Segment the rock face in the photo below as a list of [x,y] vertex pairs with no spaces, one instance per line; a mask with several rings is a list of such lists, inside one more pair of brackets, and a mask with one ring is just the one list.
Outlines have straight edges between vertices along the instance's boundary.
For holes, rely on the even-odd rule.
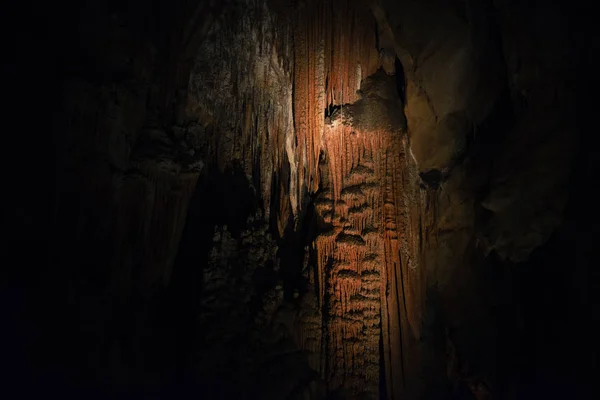
[[[553,51],[545,51],[541,43],[552,30],[549,25],[560,24],[559,10],[555,6],[543,8],[536,17],[532,8],[507,1],[493,5],[485,2],[421,2],[409,0],[398,2],[373,2],[372,7],[388,46],[394,45],[396,53],[403,65],[407,80],[406,109],[412,150],[422,175],[440,172],[443,180],[476,143],[492,140],[491,118],[496,118],[494,124],[505,124],[506,133],[497,145],[505,148],[490,175],[490,193],[481,202],[482,206],[496,214],[482,233],[487,248],[515,262],[524,261],[535,248],[543,244],[558,225],[564,205],[564,185],[572,165],[571,158],[574,137],[563,124],[572,114],[574,87],[562,83],[550,84],[561,80],[560,73],[566,73],[566,58],[557,55],[569,53],[565,40],[557,39]],[[541,207],[532,205],[551,197],[556,199],[543,214],[534,215],[532,210]],[[540,18],[548,25],[548,30],[539,25],[538,34],[528,34],[532,22]],[[527,148],[535,148],[529,156],[520,158],[512,153]],[[543,181],[542,175],[552,177],[552,183]],[[555,159],[551,167],[540,167],[549,164],[544,160]],[[502,216],[502,211],[513,205],[512,209]],[[530,100],[536,105],[523,106]],[[522,16],[514,21],[515,14]],[[515,126],[509,124],[515,118]]]
[[378,399],[380,371],[379,352],[381,329],[381,297],[385,289],[385,257],[382,238],[382,189],[380,180],[385,151],[384,146],[395,132],[360,131],[350,125],[344,125],[339,118],[326,126],[324,136],[326,165],[329,182],[324,180],[322,189],[317,198],[317,216],[323,219],[323,231],[317,238],[315,244],[318,260],[317,285],[319,289],[326,328],[323,339],[325,346],[323,350],[325,363],[322,367],[332,388],[344,387],[356,395],[362,392]]
[[[393,2],[370,2],[378,23],[379,34],[389,53],[394,51],[402,64],[406,78],[406,117],[411,150],[423,185],[435,190],[427,201],[433,208],[433,224],[428,234],[423,237],[422,255],[426,269],[428,300],[440,296],[439,314],[461,352],[470,352],[471,371],[462,373],[476,375],[485,369],[492,380],[499,380],[490,359],[502,359],[502,355],[492,355],[489,345],[476,346],[477,337],[492,337],[496,328],[487,302],[518,302],[486,277],[483,269],[495,257],[514,263],[525,262],[546,243],[563,221],[568,193],[566,185],[572,175],[576,128],[567,122],[576,116],[574,109],[576,88],[564,78],[574,72],[566,65],[568,59],[578,57],[564,38],[574,32],[570,19],[571,6],[545,6],[541,3],[455,1],[443,2],[433,1],[421,2],[408,0]],[[565,29],[556,40],[548,40],[558,32],[549,27],[563,24]],[[496,292],[486,299],[482,291]],[[551,42],[554,50],[543,50]]]
[[[408,153],[407,141],[401,103],[394,79],[381,70],[363,81],[360,92],[362,97],[357,102],[343,106],[325,121],[322,186],[314,203],[320,223],[320,232],[316,239],[317,270],[315,286],[319,289],[323,314],[321,369],[332,389],[343,388],[354,396],[364,395],[368,398],[380,398],[381,379],[388,385],[384,391],[390,395],[404,391],[404,380],[408,379],[404,366],[418,358],[414,344],[420,337],[422,310],[424,303],[424,274],[418,258],[421,223],[411,219],[418,218],[421,196],[426,196],[418,188],[416,168]],[[418,229],[411,230],[413,223]]]
[[[91,1],[72,6],[79,19],[61,16],[54,25],[63,25],[45,40],[58,46],[51,70],[59,75],[53,87],[59,101],[47,101],[53,148],[47,208],[30,205],[38,190],[26,187],[33,173],[16,185],[31,199],[15,204],[13,247],[26,254],[44,236],[36,269],[13,269],[10,282],[36,316],[13,337],[23,340],[22,348],[39,355],[39,363],[18,372],[37,380],[58,359],[55,385],[68,387],[70,382],[107,387],[108,394],[154,394],[165,397],[187,392],[218,398],[444,398],[463,389],[477,398],[508,398],[529,372],[516,367],[539,360],[524,348],[540,339],[523,328],[544,331],[532,321],[547,304],[534,301],[535,276],[519,269],[540,271],[554,253],[563,264],[570,262],[569,252],[582,246],[566,238],[584,218],[574,210],[573,202],[589,201],[582,189],[571,188],[574,172],[590,178],[585,159],[576,157],[579,86],[571,61],[586,64],[571,50],[574,16],[544,2],[436,0],[252,0],[149,3],[135,0],[118,5]],[[583,303],[587,296],[577,284],[592,254],[575,256],[573,288],[563,290]],[[39,229],[37,218],[49,221],[48,229]]]

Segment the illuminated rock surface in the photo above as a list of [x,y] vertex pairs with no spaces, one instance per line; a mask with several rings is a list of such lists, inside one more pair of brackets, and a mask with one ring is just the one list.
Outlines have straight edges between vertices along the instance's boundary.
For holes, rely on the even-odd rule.
[[[7,181],[9,248],[19,255],[7,273],[6,308],[11,380],[26,391],[47,390],[89,398],[89,387],[102,388],[99,398],[123,397],[292,399],[548,398],[559,381],[571,388],[562,398],[576,398],[585,374],[593,375],[595,299],[594,240],[593,184],[597,182],[588,132],[594,132],[592,104],[582,100],[590,90],[588,35],[575,28],[592,26],[574,2],[421,0],[250,0],[89,2],[74,3],[50,24],[51,6],[42,4],[20,38],[23,44],[12,72],[14,119],[32,127],[9,130],[9,171],[19,170]],[[31,116],[32,99],[41,115]]]

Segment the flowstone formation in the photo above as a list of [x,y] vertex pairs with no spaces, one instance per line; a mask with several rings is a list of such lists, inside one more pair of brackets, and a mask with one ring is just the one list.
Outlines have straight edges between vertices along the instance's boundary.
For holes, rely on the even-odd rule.
[[[214,398],[385,398],[389,399],[458,398],[461,391],[498,398],[553,398],[565,387],[563,398],[575,398],[596,380],[598,269],[593,266],[596,224],[590,185],[597,181],[593,87],[597,23],[579,1],[457,0],[284,0],[104,1],[69,1],[59,11],[49,2],[8,9],[11,33],[6,77],[13,110],[9,114],[23,134],[9,135],[6,195],[6,248],[17,256],[2,280],[7,351],[2,351],[15,393],[43,390],[80,398],[92,387],[97,397]],[[32,118],[31,96],[40,104]]]
[[312,197],[318,226],[317,236],[310,240],[303,271],[310,287],[298,299],[301,305],[292,328],[295,343],[308,354],[309,363],[325,382],[329,391],[352,397],[362,396],[378,398],[383,377],[388,397],[399,397],[412,371],[419,371],[418,347],[425,296],[425,280],[420,258],[428,224],[420,219],[432,214],[420,207],[427,202],[427,189],[419,187],[418,171],[409,145],[402,97],[403,75],[396,77],[393,53],[380,50],[373,16],[366,2],[344,0],[300,2],[291,8],[277,7],[277,2],[248,2],[244,13],[236,14],[226,27],[216,23],[201,47],[190,79],[190,92],[186,107],[186,138],[207,162],[207,167],[222,170],[235,161],[242,168],[268,219],[273,220],[279,238],[308,224],[307,211]]
[[317,270],[310,277],[313,289],[318,293],[321,321],[310,320],[301,328],[307,331],[301,337],[312,338],[305,350],[321,355],[313,358],[313,367],[321,371],[330,391],[342,390],[346,395],[379,398],[381,376],[385,378],[387,393],[401,393],[406,372],[402,366],[416,356],[412,341],[419,339],[424,295],[424,277],[418,256],[422,238],[419,204],[425,195],[418,186],[415,164],[410,158],[401,101],[396,90],[396,78],[380,70],[363,81],[357,102],[339,107],[325,120],[320,168],[320,188],[314,203],[320,231],[313,245]]

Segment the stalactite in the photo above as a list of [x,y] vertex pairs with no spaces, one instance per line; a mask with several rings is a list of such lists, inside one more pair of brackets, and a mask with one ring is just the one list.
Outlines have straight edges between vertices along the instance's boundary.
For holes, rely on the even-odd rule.
[[[141,159],[132,162],[132,167],[138,172],[121,178],[131,181],[126,185],[122,184],[118,185],[116,195],[120,197],[118,202],[128,204],[134,198],[138,204],[132,205],[131,213],[138,216],[137,232],[132,232],[134,237],[143,238],[147,243],[154,242],[164,243],[164,246],[145,247],[139,256],[145,264],[144,275],[140,277],[143,285],[167,285],[170,281],[172,269],[177,252],[177,248],[185,223],[188,205],[194,191],[199,174],[197,170],[184,169],[181,165],[167,159],[160,162],[153,160]],[[168,210],[167,214],[157,212],[157,210]],[[143,205],[140,210],[139,204]]]
[[319,172],[318,165],[319,155],[323,145],[321,141],[324,130],[323,112],[329,105],[341,105],[358,100],[356,92],[361,79],[374,72],[380,66],[372,28],[374,20],[362,2],[349,0],[335,0],[321,1],[313,0],[305,3],[298,9],[294,19],[294,120],[297,143],[296,160],[306,160],[303,168],[299,169],[297,178],[300,195],[303,187],[314,193],[319,187]]
[[214,135],[199,136],[207,143],[199,143],[197,147],[203,150],[206,159],[214,159],[219,169],[224,170],[235,161],[239,161],[250,181],[258,184],[256,189],[262,200],[265,213],[268,218],[272,202],[271,195],[280,196],[281,190],[273,190],[272,171],[283,171],[283,163],[288,161],[290,169],[289,181],[276,182],[286,188],[284,200],[277,202],[281,205],[277,217],[279,225],[286,225],[290,212],[297,216],[299,205],[298,197],[302,191],[298,184],[302,154],[294,139],[294,124],[292,90],[292,80],[294,59],[292,39],[294,35],[288,21],[292,16],[271,11],[266,1],[243,0],[245,12],[238,14],[226,24],[215,24],[209,33],[215,39],[204,41],[200,48],[190,80],[190,92],[187,111],[188,115],[209,116],[198,123],[210,123],[217,130]]

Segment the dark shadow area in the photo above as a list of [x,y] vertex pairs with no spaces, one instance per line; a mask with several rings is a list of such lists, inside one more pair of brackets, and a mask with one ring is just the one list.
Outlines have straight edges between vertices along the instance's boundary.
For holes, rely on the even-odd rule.
[[400,61],[398,57],[395,57],[395,63],[396,83],[399,97],[401,100],[403,105],[406,105],[406,78],[404,70],[404,67]]
[[422,181],[427,187],[431,189],[438,189],[443,179],[442,172],[436,169],[433,169],[426,172],[418,173]]

